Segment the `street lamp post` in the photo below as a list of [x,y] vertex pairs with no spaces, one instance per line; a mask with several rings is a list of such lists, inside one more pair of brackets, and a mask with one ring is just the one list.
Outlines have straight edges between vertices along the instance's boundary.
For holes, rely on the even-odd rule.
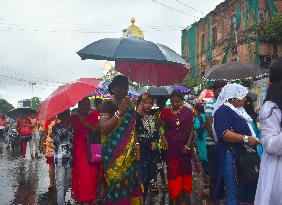
[[29,85],[31,85],[32,91],[31,104],[30,105],[32,109],[33,103],[32,105],[33,95],[33,86],[37,85],[36,84],[36,82],[30,82]]

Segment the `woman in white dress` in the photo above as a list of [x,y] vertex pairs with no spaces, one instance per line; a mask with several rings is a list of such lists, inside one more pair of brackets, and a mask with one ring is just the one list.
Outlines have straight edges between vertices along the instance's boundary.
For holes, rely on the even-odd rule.
[[262,157],[260,168],[259,180],[256,193],[255,201],[254,205],[282,205],[282,58],[272,64],[270,70],[270,82],[266,100],[262,107],[260,111],[261,131],[261,142],[263,146],[264,150]]

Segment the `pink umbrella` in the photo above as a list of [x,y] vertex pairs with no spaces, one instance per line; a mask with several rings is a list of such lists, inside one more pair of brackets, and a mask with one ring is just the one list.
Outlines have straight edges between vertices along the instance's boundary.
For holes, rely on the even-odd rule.
[[116,70],[128,77],[131,81],[145,84],[161,86],[167,85],[171,85],[176,84],[182,81],[189,71],[187,66],[184,64],[173,64],[153,63],[143,62],[123,61],[116,61]]

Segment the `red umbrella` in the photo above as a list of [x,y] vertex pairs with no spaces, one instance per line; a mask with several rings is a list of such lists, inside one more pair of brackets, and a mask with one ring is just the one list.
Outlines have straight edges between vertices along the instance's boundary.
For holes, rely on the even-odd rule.
[[182,81],[189,71],[187,66],[184,64],[173,64],[151,63],[143,62],[123,61],[116,61],[116,70],[128,77],[131,81],[145,84],[161,86],[168,85],[173,85],[178,83]]
[[56,89],[49,97],[44,100],[40,108],[39,113],[39,121],[43,121],[47,120],[69,108],[72,107],[85,97],[89,95],[98,87],[99,81],[98,79],[92,78],[82,78],[75,81],[61,86]]

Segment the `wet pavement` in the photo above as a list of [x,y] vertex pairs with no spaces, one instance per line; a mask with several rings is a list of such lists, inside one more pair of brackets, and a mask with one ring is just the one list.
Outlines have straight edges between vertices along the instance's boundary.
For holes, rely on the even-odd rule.
[[[46,205],[55,205],[55,195],[48,192],[49,181],[48,174],[48,168],[45,162],[45,158],[43,157],[37,159],[31,160],[28,147],[27,150],[27,156],[25,160],[20,157],[20,153],[18,149],[13,150],[6,150],[6,144],[0,141],[0,204],[3,205],[31,205],[35,204]],[[68,199],[70,199],[69,194],[68,192]]]
[[[0,138],[0,205],[32,205],[36,204],[43,205],[56,205],[56,198],[55,193],[48,192],[49,181],[48,174],[48,167],[45,161],[45,156],[37,159],[31,160],[29,152],[29,148],[27,145],[27,150],[26,159],[21,159],[19,150],[17,149],[13,151],[11,150],[6,150],[6,145]],[[168,196],[167,192],[162,192],[161,190],[158,192],[150,194],[150,204],[167,205],[169,204]],[[70,197],[70,191],[68,191],[66,198],[67,204],[71,205],[76,204]],[[193,205],[200,205],[201,203],[197,201],[197,197],[193,193],[192,199]],[[102,204],[101,202],[97,204]]]

